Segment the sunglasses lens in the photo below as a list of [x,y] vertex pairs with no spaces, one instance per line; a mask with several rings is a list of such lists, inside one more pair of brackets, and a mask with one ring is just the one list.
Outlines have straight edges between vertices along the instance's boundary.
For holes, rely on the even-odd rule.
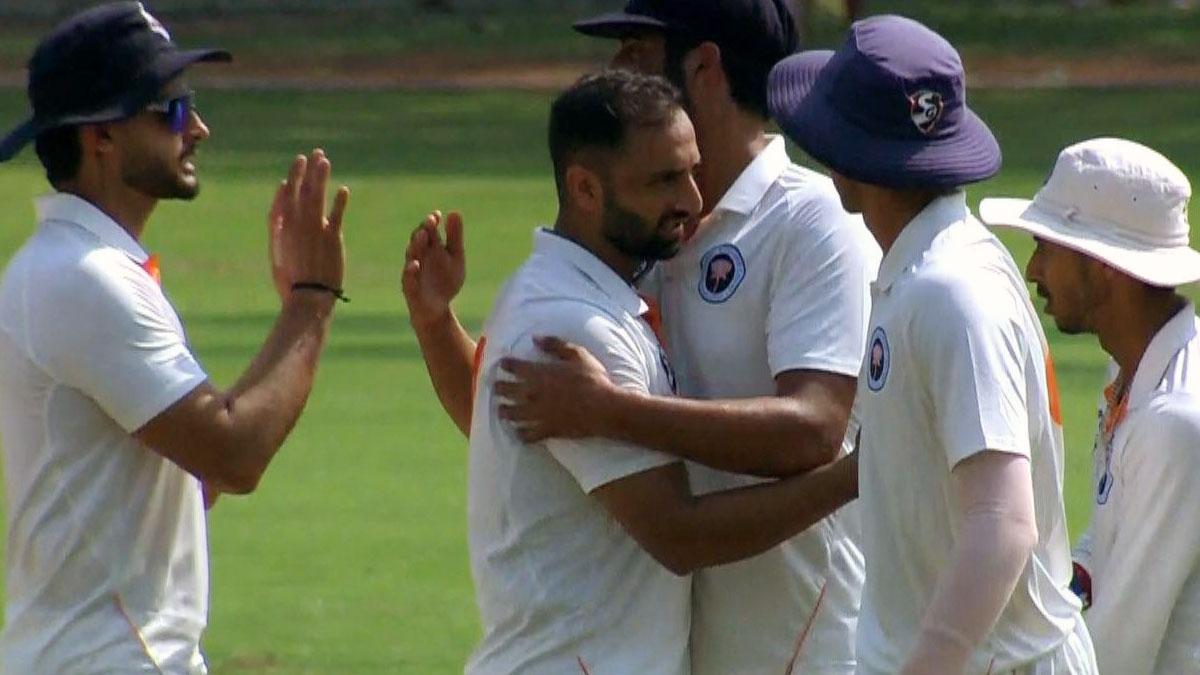
[[185,96],[170,100],[168,104],[166,116],[170,128],[173,133],[181,133],[186,129],[192,108],[192,100],[190,96]]

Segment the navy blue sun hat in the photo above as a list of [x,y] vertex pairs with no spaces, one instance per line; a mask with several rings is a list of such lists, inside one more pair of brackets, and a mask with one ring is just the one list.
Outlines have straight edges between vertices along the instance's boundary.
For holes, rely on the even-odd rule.
[[216,49],[179,50],[166,30],[139,2],[114,2],[97,6],[70,17],[54,28],[38,45],[28,64],[28,96],[33,112],[31,117],[8,134],[0,143],[0,162],[9,160],[41,133],[57,128],[118,120],[133,116],[158,97],[162,88],[192,64],[204,61],[229,62],[232,57],[227,51]]
[[965,74],[959,53],[944,38],[916,21],[898,16],[877,16],[853,23],[844,46],[832,54],[801,53],[783,60],[772,71],[768,84],[770,113],[786,135],[818,161],[838,173],[858,181],[890,188],[951,188],[984,180],[999,172],[1002,152],[989,127],[966,106]]
[[629,0],[623,10],[576,22],[574,28],[585,35],[607,38],[622,38],[639,32],[655,31],[673,34],[699,41],[710,41],[739,57],[753,60],[770,66],[800,49],[794,18],[785,0]]

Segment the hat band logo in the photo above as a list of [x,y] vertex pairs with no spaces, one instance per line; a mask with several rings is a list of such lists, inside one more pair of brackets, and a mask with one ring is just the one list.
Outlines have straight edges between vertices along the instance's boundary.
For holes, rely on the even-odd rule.
[[922,90],[909,97],[911,119],[920,132],[927,135],[933,132],[944,111],[944,103],[941,94],[930,90]]

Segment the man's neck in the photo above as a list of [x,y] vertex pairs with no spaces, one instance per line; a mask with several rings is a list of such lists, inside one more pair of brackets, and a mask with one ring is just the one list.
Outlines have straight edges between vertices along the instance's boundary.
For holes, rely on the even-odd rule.
[[730,115],[723,115],[704,122],[697,122],[697,140],[701,156],[699,187],[704,203],[705,216],[712,211],[746,169],[769,144],[763,121],[749,114],[739,111]]
[[880,246],[882,252],[886,255],[904,229],[931,203],[938,197],[926,192],[890,190],[881,188],[872,188],[864,197],[862,212],[864,222]]
[[571,241],[588,251],[612,270],[623,280],[631,284],[644,261],[623,254],[604,238],[598,227],[581,223],[571,214],[560,211],[553,228],[555,234]]
[[1120,379],[1128,385],[1132,380],[1149,345],[1166,324],[1186,305],[1187,300],[1178,294],[1150,293],[1138,293],[1134,291],[1125,299],[1114,298],[1106,305],[1107,311],[1102,312],[1096,323],[1096,333],[1102,347],[1118,364],[1120,371]]
[[130,234],[133,239],[140,241],[147,222],[157,203],[156,199],[150,198],[122,186],[107,186],[88,181],[72,181],[57,187],[59,191],[73,195],[88,202],[107,215]]

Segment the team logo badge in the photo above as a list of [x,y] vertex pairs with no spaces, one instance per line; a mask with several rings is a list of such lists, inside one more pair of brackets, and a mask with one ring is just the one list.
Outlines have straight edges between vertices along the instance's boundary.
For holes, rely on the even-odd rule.
[[669,359],[665,350],[660,345],[659,352],[660,364],[665,372],[672,394],[678,394],[677,381],[676,375],[670,363]]
[[878,392],[885,386],[890,368],[890,350],[886,334],[881,325],[873,331],[869,344],[867,357],[868,361],[868,386],[870,390]]
[[927,135],[933,132],[944,111],[944,103],[942,97],[939,93],[928,90],[922,90],[909,97],[911,119],[920,132]]
[[701,277],[699,287],[699,293],[704,300],[716,304],[725,302],[734,294],[744,279],[746,272],[746,266],[740,250],[732,244],[721,244],[707,251],[701,261]]

